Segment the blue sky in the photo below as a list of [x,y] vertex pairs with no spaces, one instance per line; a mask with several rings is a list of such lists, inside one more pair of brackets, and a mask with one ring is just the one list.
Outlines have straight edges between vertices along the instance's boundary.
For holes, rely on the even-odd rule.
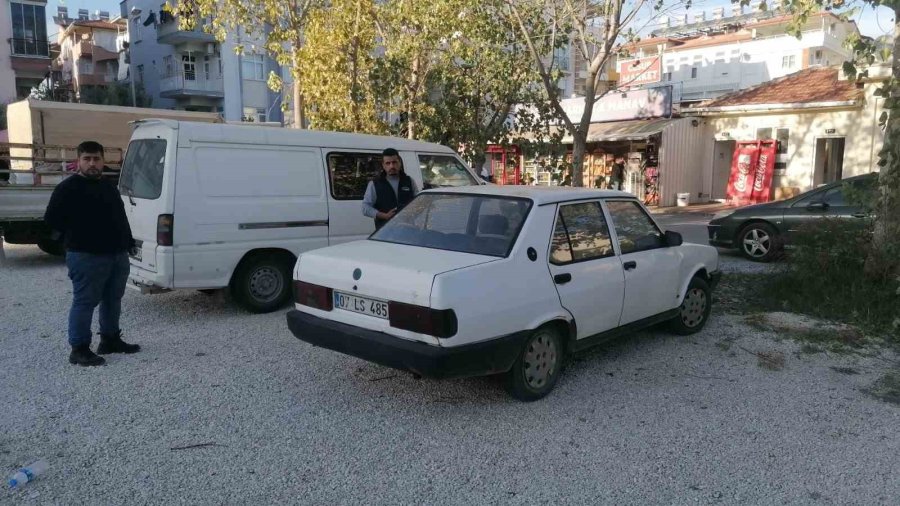
[[[855,18],[863,34],[876,37],[890,33],[893,25],[893,14],[890,9],[883,7],[876,11],[869,7],[865,7]],[[70,16],[74,16],[78,9],[86,8],[92,13],[96,10],[108,10],[113,17],[119,13],[119,3],[111,0],[69,0],[64,3],[69,9]],[[721,6],[730,9],[731,2],[727,0],[695,0],[688,14],[702,10],[708,12],[714,8]],[[58,30],[52,20],[52,16],[56,13],[57,7],[61,3],[57,0],[50,0],[47,5],[48,23],[48,34],[55,34]],[[847,3],[863,5],[862,2],[851,2]]]

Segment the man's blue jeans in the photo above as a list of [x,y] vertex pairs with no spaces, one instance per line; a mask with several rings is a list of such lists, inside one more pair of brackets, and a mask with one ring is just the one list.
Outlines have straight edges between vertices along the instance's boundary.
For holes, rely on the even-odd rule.
[[124,294],[131,264],[126,253],[103,255],[80,252],[66,252],[66,262],[73,287],[73,300],[69,315],[68,326],[68,342],[72,346],[90,345],[92,336],[91,330],[94,308],[99,305],[99,329],[101,334],[108,335],[116,334],[120,331],[119,322],[121,310],[121,300]]

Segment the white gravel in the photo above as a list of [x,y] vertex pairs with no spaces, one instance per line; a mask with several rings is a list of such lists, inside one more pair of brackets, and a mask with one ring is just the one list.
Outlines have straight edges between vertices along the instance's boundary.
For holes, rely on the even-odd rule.
[[[896,504],[900,493],[900,407],[873,399],[861,391],[884,373],[895,358],[796,354],[799,345],[747,327],[740,317],[715,315],[705,331],[688,339],[650,331],[581,355],[569,367],[554,392],[544,400],[526,405],[509,399],[494,379],[443,381],[423,380],[301,343],[288,332],[283,314],[247,315],[217,296],[183,292],[155,296],[125,295],[123,323],[126,339],[143,345],[141,354],[111,357],[104,368],[77,368],[66,363],[65,323],[71,289],[63,263],[32,248],[6,245],[7,260],[0,268],[0,395],[4,400],[0,415],[0,472],[43,458],[50,462],[50,471],[20,491],[0,490],[0,504],[241,504],[246,503],[513,504],[559,503],[576,504]],[[776,371],[761,368],[752,352],[781,351],[786,367]],[[170,448],[203,443],[217,445],[176,451]],[[851,368],[860,374],[842,374],[831,367]]]

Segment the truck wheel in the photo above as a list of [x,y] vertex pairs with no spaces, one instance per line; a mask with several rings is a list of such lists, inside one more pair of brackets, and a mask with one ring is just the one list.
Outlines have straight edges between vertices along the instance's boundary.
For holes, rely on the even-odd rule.
[[292,257],[285,253],[266,253],[249,256],[242,261],[234,274],[229,287],[232,296],[241,307],[253,313],[266,313],[274,311],[285,305],[291,296],[292,292],[291,283]]
[[39,249],[48,254],[55,256],[64,256],[66,251],[62,242],[50,239],[41,239],[36,243]]
[[670,330],[679,335],[689,335],[701,331],[709,319],[712,305],[711,291],[708,282],[696,275],[690,282],[677,316],[670,321]]
[[562,342],[559,334],[553,327],[546,326],[536,329],[529,337],[522,351],[510,370],[506,374],[506,389],[516,399],[527,402],[538,400],[547,395],[554,387],[561,373],[564,357]]

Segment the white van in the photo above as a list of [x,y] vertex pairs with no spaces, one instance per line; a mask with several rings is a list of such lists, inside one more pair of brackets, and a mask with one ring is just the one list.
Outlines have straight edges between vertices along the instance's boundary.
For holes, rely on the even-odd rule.
[[137,121],[124,161],[119,187],[137,248],[131,259],[129,285],[145,294],[178,289],[210,290],[228,287],[237,302],[251,312],[270,312],[284,305],[290,299],[292,267],[301,252],[367,237],[374,229],[374,221],[361,213],[361,202],[369,180],[381,170],[381,151],[391,146],[399,151],[404,169],[420,189],[482,184],[452,149],[440,145],[391,137],[153,119]]

